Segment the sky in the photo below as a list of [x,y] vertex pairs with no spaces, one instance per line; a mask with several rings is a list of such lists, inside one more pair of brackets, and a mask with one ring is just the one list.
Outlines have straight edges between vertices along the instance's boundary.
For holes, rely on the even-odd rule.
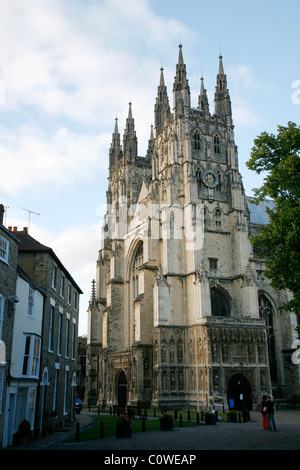
[[265,131],[276,135],[278,125],[286,126],[289,120],[299,125],[300,107],[300,27],[300,0],[209,0],[53,0],[0,0],[0,201],[6,209],[4,222],[6,226],[29,227],[29,233],[40,242],[51,247],[83,291],[80,301],[79,335],[87,334],[87,312],[92,282],[96,274],[96,261],[101,244],[100,235],[108,181],[108,154],[116,117],[122,138],[129,106],[131,101],[140,156],[145,156],[154,118],[154,106],[162,66],[171,107],[173,86],[180,42],[190,87],[192,106],[197,107],[201,75],[207,90],[211,113],[214,107],[213,99],[220,53],[222,57],[232,104],[236,143],[239,156],[239,166],[247,196],[253,195],[253,188],[261,186],[263,178],[247,169],[246,164],[256,137]]

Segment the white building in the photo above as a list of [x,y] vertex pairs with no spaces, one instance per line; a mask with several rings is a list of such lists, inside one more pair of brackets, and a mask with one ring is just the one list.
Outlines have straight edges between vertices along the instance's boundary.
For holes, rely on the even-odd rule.
[[44,303],[44,292],[31,281],[19,267],[17,275],[16,296],[19,301],[15,305],[12,346],[11,351],[11,361],[9,365],[9,372],[7,380],[7,390],[5,416],[3,439],[3,448],[12,445],[14,436],[18,433],[19,424],[24,420],[29,421],[32,431],[34,427],[35,412],[37,397],[37,391],[39,383],[40,360]]

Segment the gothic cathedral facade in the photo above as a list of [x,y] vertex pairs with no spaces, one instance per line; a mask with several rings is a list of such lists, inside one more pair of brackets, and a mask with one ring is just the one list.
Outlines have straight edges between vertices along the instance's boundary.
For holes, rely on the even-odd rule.
[[230,97],[221,57],[216,81],[214,113],[210,112],[207,94],[202,77],[197,109],[192,107],[187,73],[180,44],[173,89],[173,107],[171,111],[162,68],[154,110],[155,130],[151,129],[146,157],[139,156],[134,121],[130,103],[122,144],[116,119],[109,155],[109,173],[107,195],[107,211],[103,225],[102,237],[89,306],[86,399],[95,404],[175,409],[220,407],[232,405],[236,408],[255,409],[263,393],[269,393],[279,400],[299,398],[299,368],[290,361],[295,317],[279,307],[288,299],[288,292],[275,292],[263,275],[263,264],[257,258],[249,237],[266,218],[264,207],[251,205],[245,195],[239,170]]

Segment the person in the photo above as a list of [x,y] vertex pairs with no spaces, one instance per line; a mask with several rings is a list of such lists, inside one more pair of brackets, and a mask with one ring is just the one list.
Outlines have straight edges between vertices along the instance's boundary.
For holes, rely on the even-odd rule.
[[274,410],[275,406],[273,401],[272,401],[270,396],[267,396],[266,403],[267,411],[268,427],[271,432],[273,427],[273,431],[275,431],[277,430],[274,417]]
[[260,406],[260,411],[262,415],[262,425],[264,430],[268,430],[268,420],[266,412],[267,407],[266,403],[267,397],[265,394],[262,398]]

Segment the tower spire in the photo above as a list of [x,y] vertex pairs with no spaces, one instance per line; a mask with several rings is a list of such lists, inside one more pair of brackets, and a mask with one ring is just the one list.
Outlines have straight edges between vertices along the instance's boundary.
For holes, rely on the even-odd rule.
[[160,82],[158,87],[158,91],[154,110],[155,120],[155,128],[159,127],[162,123],[166,121],[170,113],[169,101],[167,93],[167,88],[165,85],[164,78],[163,67],[161,67],[160,72]]
[[202,76],[200,80],[201,81],[200,88],[200,93],[198,101],[198,109],[200,109],[205,115],[209,115],[209,105],[208,101],[207,92],[205,88],[204,87],[204,79]]
[[182,50],[182,46],[183,45],[179,44],[179,51],[178,62],[176,68],[176,75],[174,80],[173,91],[173,104],[179,114],[184,114],[184,109],[190,109],[191,104],[190,103],[190,91],[189,84],[187,79],[186,66],[184,63]]
[[132,113],[132,104],[130,101],[129,106],[128,116],[126,120],[126,126],[124,131],[123,140],[123,153],[127,161],[128,160],[133,160],[137,155],[137,139],[135,129],[134,121]]
[[111,168],[122,155],[122,151],[120,143],[120,135],[118,129],[118,120],[119,119],[115,118],[115,124],[114,131],[112,135],[112,140],[109,153],[109,167]]
[[220,53],[219,60],[219,68],[217,78],[217,82],[215,90],[215,112],[219,117],[227,120],[228,124],[232,124],[232,117],[231,102],[228,88],[227,87],[227,79],[225,73],[224,75],[223,58]]

